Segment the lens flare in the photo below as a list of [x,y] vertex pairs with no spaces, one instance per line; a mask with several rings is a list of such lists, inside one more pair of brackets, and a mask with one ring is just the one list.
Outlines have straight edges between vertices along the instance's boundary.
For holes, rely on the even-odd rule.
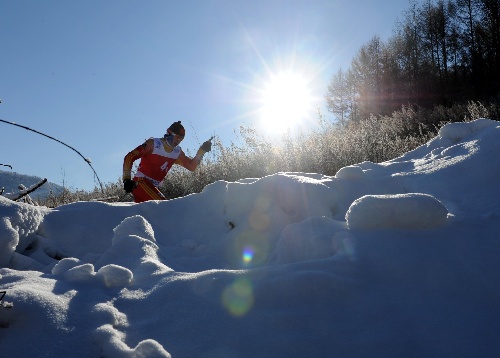
[[228,245],[226,249],[226,256],[228,261],[235,267],[242,268],[257,267],[267,262],[270,252],[270,248],[269,237],[261,232],[253,230],[247,230],[238,234],[233,240],[232,245]]
[[252,284],[247,278],[239,278],[235,281],[223,291],[222,298],[222,302],[224,306],[228,311],[232,315],[236,317],[241,317],[248,313],[248,312],[252,307],[254,303],[253,289]]
[[245,246],[243,250],[243,256],[242,254],[243,263],[245,264],[249,264],[252,262],[255,252],[254,248],[250,246]]

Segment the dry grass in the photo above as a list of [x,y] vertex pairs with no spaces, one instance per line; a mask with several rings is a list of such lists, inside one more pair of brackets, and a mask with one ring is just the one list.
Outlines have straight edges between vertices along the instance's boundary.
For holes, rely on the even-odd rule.
[[[365,161],[381,162],[393,159],[425,143],[435,136],[440,127],[448,122],[468,121],[483,117],[497,119],[500,112],[497,105],[492,104],[487,106],[478,102],[470,102],[465,105],[456,105],[450,108],[437,107],[432,110],[421,109],[417,111],[410,107],[405,107],[389,116],[380,117],[374,116],[358,122],[350,122],[343,126],[325,121],[319,114],[317,127],[305,137],[286,133],[279,138],[269,138],[252,128],[240,127],[238,138],[240,144],[231,143],[228,147],[224,147],[217,136],[213,142],[212,152],[208,153],[195,172],[190,172],[176,165],[168,175],[161,189],[167,198],[175,198],[199,192],[207,185],[221,179],[230,182],[245,178],[258,178],[280,172],[292,172],[319,173],[333,177],[340,168]],[[104,192],[97,188],[90,192],[66,190],[62,193],[48,197],[42,204],[51,207],[77,201],[97,200],[108,197],[114,197],[113,201],[129,201],[133,199],[124,193],[121,181],[104,185]]]

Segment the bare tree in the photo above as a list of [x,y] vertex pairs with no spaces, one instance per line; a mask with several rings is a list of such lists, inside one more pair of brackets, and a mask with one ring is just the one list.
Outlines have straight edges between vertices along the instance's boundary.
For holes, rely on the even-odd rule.
[[353,101],[349,88],[349,84],[347,76],[345,72],[339,69],[337,73],[333,75],[328,86],[327,95],[326,94],[327,107],[329,111],[336,115],[341,124],[344,125],[350,108]]

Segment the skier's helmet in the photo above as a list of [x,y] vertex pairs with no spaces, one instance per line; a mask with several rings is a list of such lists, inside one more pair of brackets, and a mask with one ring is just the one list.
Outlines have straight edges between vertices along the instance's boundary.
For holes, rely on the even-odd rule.
[[172,123],[170,127],[167,129],[167,133],[172,134],[176,134],[183,137],[185,136],[185,130],[182,124],[181,125],[181,121],[177,121],[177,122]]

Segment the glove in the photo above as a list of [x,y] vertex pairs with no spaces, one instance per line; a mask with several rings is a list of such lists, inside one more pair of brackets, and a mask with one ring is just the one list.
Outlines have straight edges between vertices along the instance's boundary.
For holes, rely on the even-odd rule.
[[211,150],[212,142],[211,144],[211,139],[210,139],[206,141],[205,141],[200,148],[202,150],[205,152],[210,152]]
[[130,193],[137,187],[137,183],[133,180],[129,179],[127,179],[123,181],[124,185],[124,190],[127,192],[125,193]]

